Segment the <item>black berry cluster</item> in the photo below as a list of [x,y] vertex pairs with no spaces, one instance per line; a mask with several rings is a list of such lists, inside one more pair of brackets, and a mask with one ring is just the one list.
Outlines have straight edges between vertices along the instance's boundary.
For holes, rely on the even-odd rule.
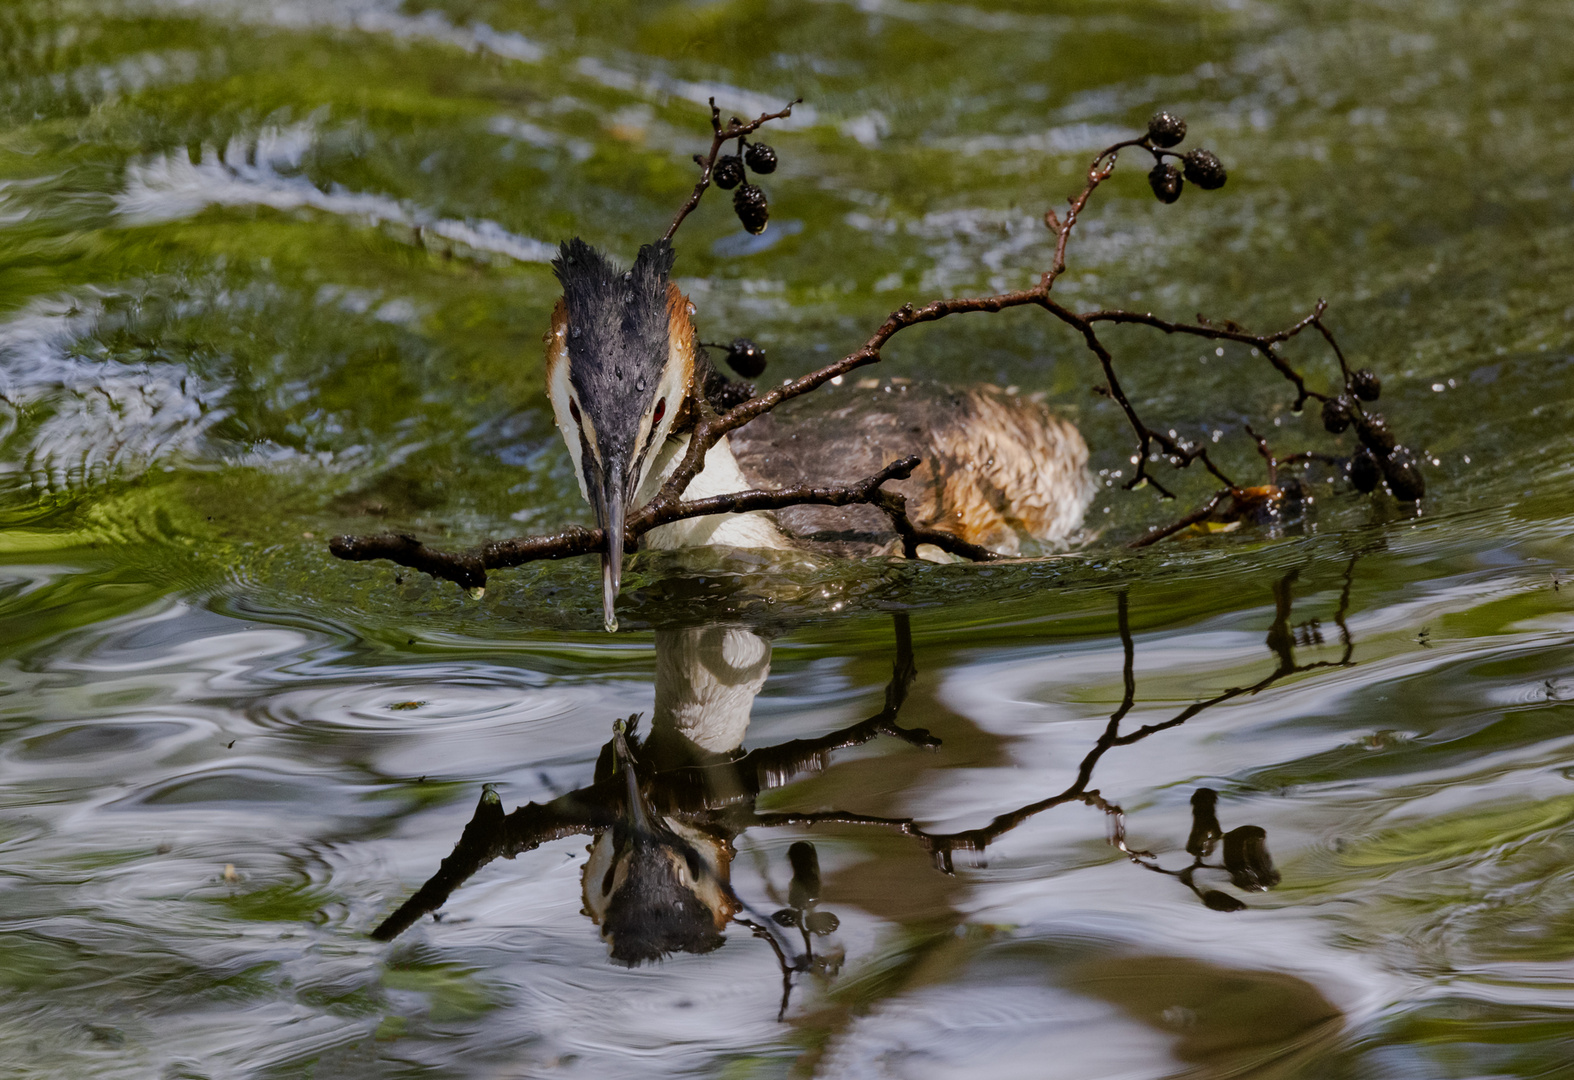
[[1385,480],[1395,498],[1409,502],[1417,501],[1425,495],[1425,483],[1413,454],[1407,448],[1400,446],[1382,414],[1367,411],[1357,402],[1371,402],[1380,398],[1381,380],[1369,369],[1364,368],[1348,374],[1346,380],[1347,392],[1324,402],[1321,414],[1325,430],[1337,435],[1352,426],[1362,446],[1351,458],[1348,465],[1348,476],[1353,486],[1362,493],[1371,493]]
[[766,366],[766,350],[750,339],[739,337],[728,343],[700,342],[700,352],[703,357],[703,394],[714,410],[724,412],[753,397],[756,389],[751,381],[731,381],[711,364],[708,349],[724,349],[727,365],[744,380],[753,380],[762,374]]
[[[1249,824],[1224,832],[1217,815],[1218,793],[1210,788],[1198,788],[1191,794],[1192,827],[1184,850],[1194,858],[1190,866],[1177,870],[1166,869],[1146,853],[1133,853],[1132,858],[1149,869],[1175,877],[1190,888],[1209,909],[1222,912],[1240,912],[1249,906],[1236,897],[1219,889],[1206,889],[1195,881],[1196,872],[1203,869],[1227,872],[1232,885],[1244,892],[1265,892],[1278,886],[1283,879],[1268,849],[1265,829]],[[1222,865],[1205,861],[1222,847]]]
[[769,145],[758,142],[751,143],[741,136],[737,154],[723,156],[718,159],[712,175],[713,182],[722,190],[734,190],[733,204],[735,212],[746,231],[755,235],[762,233],[767,226],[769,218],[768,200],[762,188],[748,182],[746,169],[760,175],[770,174],[776,170],[778,162],[776,152]]
[[[1187,130],[1186,121],[1174,114],[1161,111],[1149,119],[1147,133],[1142,142],[1154,155],[1155,165],[1148,175],[1150,187],[1161,202],[1171,204],[1179,199],[1186,184],[1190,183],[1204,190],[1216,190],[1226,183],[1227,173],[1217,156],[1206,149],[1195,149],[1183,154],[1170,151],[1184,140]],[[1166,157],[1179,159],[1180,165],[1165,161]]]

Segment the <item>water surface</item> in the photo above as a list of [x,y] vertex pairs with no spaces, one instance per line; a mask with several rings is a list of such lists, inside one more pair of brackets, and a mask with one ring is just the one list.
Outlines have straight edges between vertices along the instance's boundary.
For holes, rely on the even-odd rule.
[[[1574,1074],[1574,944],[1569,417],[1574,388],[1574,168],[1569,159],[1574,11],[1560,3],[755,3],[11,2],[0,8],[0,1051],[7,1073],[28,1077],[587,1076],[1539,1077]],[[901,302],[1026,285],[1048,258],[1041,210],[1072,192],[1089,156],[1168,106],[1231,168],[1229,186],[1160,207],[1130,161],[1084,217],[1060,291],[1069,302],[1287,325],[1323,296],[1346,349],[1384,375],[1383,411],[1426,459],[1429,496],[1418,512],[1323,485],[1304,525],[1124,548],[1178,507],[1107,483],[1090,510],[1088,542],[1063,558],[986,567],[634,559],[619,635],[601,633],[596,568],[583,561],[497,572],[483,600],[385,564],[336,563],[324,543],[334,533],[408,529],[449,546],[588,520],[543,394],[539,340],[557,291],[546,259],[571,234],[627,256],[661,231],[690,186],[712,94],[729,113],[806,101],[776,132],[771,229],[750,239],[716,198],[683,226],[677,271],[708,340],[754,336],[784,379],[847,352]],[[369,936],[451,852],[489,783],[508,810],[586,788],[617,718],[653,711],[666,634],[687,628],[769,648],[768,676],[745,687],[743,748],[775,763],[734,838],[731,885],[758,915],[790,906],[790,845],[812,840],[837,922],[787,1000],[773,947],[735,923],[715,950],[625,969],[582,910],[587,836],[564,836],[483,868],[389,945]],[[900,337],[877,376],[1017,386],[1077,420],[1103,477],[1130,467],[1131,442],[1087,352],[1047,316],[1027,312],[949,321]],[[1260,359],[1126,328],[1108,333],[1128,389],[1155,424],[1211,438],[1228,469],[1259,469],[1244,424],[1262,424],[1283,453],[1327,444]],[[1179,870],[1198,788],[1215,789],[1222,828],[1262,827],[1282,882],[1260,893],[1199,871],[1196,890],[1127,859],[1111,836]],[[940,743],[857,727],[888,710],[894,666],[906,692],[890,722]],[[936,842],[1021,810],[980,852]],[[790,761],[782,745],[850,731],[846,746]],[[1317,381],[1334,370],[1310,340],[1286,350]],[[1189,473],[1177,485],[1187,507],[1211,489]],[[1205,890],[1233,895],[1247,911],[1210,911]]]

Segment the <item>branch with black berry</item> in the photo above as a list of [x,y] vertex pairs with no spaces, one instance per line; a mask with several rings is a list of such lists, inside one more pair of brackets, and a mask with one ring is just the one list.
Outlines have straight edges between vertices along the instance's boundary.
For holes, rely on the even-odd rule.
[[[724,126],[715,99],[709,100],[713,138],[709,153],[693,157],[701,169],[701,175],[690,196],[680,208],[662,239],[670,241],[687,216],[697,207],[707,189],[712,183],[724,190],[736,190],[733,197],[735,212],[748,232],[757,236],[765,230],[769,219],[768,202],[764,190],[747,182],[745,167],[761,175],[773,173],[778,165],[774,148],[762,143],[748,141],[748,137],[769,122],[791,116],[792,108],[803,100],[796,99],[777,112],[764,114],[748,122],[732,116]],[[720,156],[727,143],[736,140],[737,154]]]
[[[1424,496],[1425,484],[1413,453],[1399,443],[1383,416],[1365,407],[1380,396],[1380,380],[1368,369],[1353,370],[1324,318],[1328,304],[1320,299],[1310,313],[1285,328],[1264,334],[1250,332],[1232,320],[1181,322],[1123,309],[1072,310],[1050,296],[1066,265],[1067,248],[1077,221],[1095,191],[1114,173],[1122,150],[1146,150],[1156,163],[1147,177],[1156,197],[1168,205],[1179,199],[1187,184],[1213,191],[1227,183],[1227,173],[1216,155],[1207,150],[1175,151],[1187,134],[1184,120],[1160,111],[1142,135],[1110,145],[1092,160],[1083,186],[1062,214],[1047,210],[1043,219],[1055,238],[1049,264],[1030,288],[984,296],[940,299],[895,309],[859,348],[835,362],[758,394],[746,384],[695,387],[696,416],[685,456],[654,498],[626,518],[625,549],[651,528],[699,513],[700,504],[684,502],[683,494],[720,438],[784,403],[883,358],[883,346],[905,330],[955,315],[1032,306],[1045,310],[1079,334],[1100,365],[1103,381],[1094,390],[1117,404],[1135,436],[1134,471],[1124,488],[1152,487],[1166,501],[1176,496],[1149,468],[1162,459],[1177,471],[1198,463],[1222,485],[1198,509],[1131,542],[1139,548],[1205,523],[1273,522],[1299,512],[1305,486],[1279,478],[1281,469],[1319,461],[1335,463],[1358,491],[1370,494],[1383,485],[1398,501],[1413,502]],[[1268,472],[1266,483],[1242,484],[1225,472],[1204,443],[1147,423],[1117,376],[1115,357],[1098,335],[1101,324],[1144,325],[1162,332],[1248,346],[1294,387],[1293,412],[1313,399],[1320,404],[1325,428],[1333,435],[1352,428],[1361,447],[1348,457],[1311,451],[1275,458],[1259,440]],[[383,558],[476,588],[484,585],[487,569],[600,551],[601,536],[597,530],[570,529],[558,534],[487,543],[466,553],[440,552],[404,536],[336,537],[331,546],[337,556],[352,559]],[[734,210],[749,233],[763,232],[770,216],[764,192],[747,180],[748,173],[769,174],[778,166],[775,150],[748,137],[767,123],[790,115],[794,103],[746,122],[734,117],[724,124],[711,101],[712,141],[708,153],[694,156],[701,176],[664,235],[670,240],[712,184],[735,191]],[[966,558],[983,559],[993,555],[938,528],[924,528],[908,520],[892,495],[864,483],[826,488],[806,484],[779,493],[741,492],[704,501],[704,513],[735,512],[821,501],[834,489],[843,500],[852,489],[889,514],[910,557],[919,543],[931,543]],[[1282,356],[1281,347],[1311,329],[1317,330],[1335,355],[1341,376],[1340,389],[1330,393],[1317,390]],[[729,366],[748,379],[764,371],[764,349],[741,337],[725,347]],[[733,143],[737,153],[722,154]]]

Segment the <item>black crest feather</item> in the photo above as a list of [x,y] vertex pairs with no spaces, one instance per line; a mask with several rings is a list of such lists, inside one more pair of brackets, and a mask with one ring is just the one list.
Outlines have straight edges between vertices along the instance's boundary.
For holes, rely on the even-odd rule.
[[[633,265],[624,270],[580,238],[564,242],[552,266],[563,289],[567,318],[570,376],[584,407],[595,416],[601,442],[632,439],[648,396],[653,394],[668,357],[669,332],[668,285],[676,253],[666,240],[642,247]],[[613,445],[603,445],[603,452],[617,448]]]

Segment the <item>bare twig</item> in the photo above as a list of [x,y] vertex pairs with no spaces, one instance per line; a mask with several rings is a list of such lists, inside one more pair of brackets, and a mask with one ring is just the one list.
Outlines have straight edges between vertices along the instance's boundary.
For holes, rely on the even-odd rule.
[[[641,535],[655,528],[684,519],[719,514],[781,509],[789,506],[873,504],[888,514],[905,544],[931,543],[970,558],[995,558],[994,554],[946,533],[916,527],[907,517],[902,496],[880,490],[884,483],[908,478],[921,460],[915,455],[895,461],[871,477],[850,484],[821,486],[797,485],[774,491],[750,490],[687,502],[678,501],[628,524],[624,547],[632,551]],[[486,588],[488,570],[506,568],[537,560],[566,558],[602,551],[604,536],[602,530],[574,527],[553,535],[489,542],[464,551],[454,552],[429,548],[408,533],[333,537],[329,548],[335,556],[350,561],[389,560],[473,590]]]
[[1132,548],[1146,547],[1185,529],[1208,519],[1221,502],[1232,493],[1229,488],[1217,492],[1199,509],[1162,528],[1157,528],[1127,545]]

